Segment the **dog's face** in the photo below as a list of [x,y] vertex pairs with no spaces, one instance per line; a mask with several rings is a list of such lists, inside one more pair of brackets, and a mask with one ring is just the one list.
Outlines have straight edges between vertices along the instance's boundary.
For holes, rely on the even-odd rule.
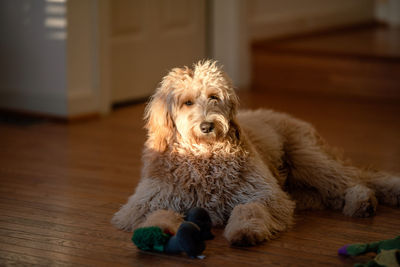
[[232,106],[225,90],[212,84],[207,84],[207,81],[196,79],[192,79],[186,86],[186,88],[179,87],[173,90],[170,106],[172,119],[179,134],[183,140],[193,143],[206,142],[211,142],[218,138],[224,138],[229,129],[230,115],[232,111]]
[[193,69],[185,68],[178,68],[174,69],[165,77],[148,105],[146,110],[147,128],[149,132],[149,137],[147,144],[159,151],[163,151],[169,143],[177,140],[191,145],[205,143],[212,143],[216,141],[226,139],[234,122],[238,101],[229,79],[221,69],[217,66],[215,62],[205,61],[195,65]]

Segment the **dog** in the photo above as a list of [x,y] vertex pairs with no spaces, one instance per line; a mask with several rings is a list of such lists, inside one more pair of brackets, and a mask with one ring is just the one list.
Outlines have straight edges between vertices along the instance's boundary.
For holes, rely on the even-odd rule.
[[272,238],[292,225],[295,209],[326,209],[341,210],[346,216],[365,217],[374,216],[378,202],[394,206],[400,206],[400,178],[384,172],[360,169],[351,165],[326,144],[310,124],[282,113],[264,109],[238,112],[238,98],[229,78],[216,61],[206,60],[194,64],[192,68],[174,68],[165,76],[146,107],[145,118],[148,134],[143,153],[142,177],[135,192],[112,218],[112,224],[121,229],[131,231],[139,227],[156,226],[174,233],[183,219],[184,213],[192,207],[203,207],[209,212],[214,226],[225,226],[224,235],[232,245],[253,245]]

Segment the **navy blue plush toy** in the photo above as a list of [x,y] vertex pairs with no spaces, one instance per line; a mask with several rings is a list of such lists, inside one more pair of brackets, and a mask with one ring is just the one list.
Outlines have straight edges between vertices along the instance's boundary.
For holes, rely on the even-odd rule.
[[183,223],[179,227],[176,235],[172,236],[168,233],[164,233],[159,227],[145,227],[136,229],[133,234],[132,240],[137,247],[142,250],[155,251],[169,253],[179,253],[184,252],[191,257],[195,257],[201,254],[205,249],[205,240],[209,240],[215,238],[211,231],[212,222],[208,213],[204,208],[191,208],[188,212]]

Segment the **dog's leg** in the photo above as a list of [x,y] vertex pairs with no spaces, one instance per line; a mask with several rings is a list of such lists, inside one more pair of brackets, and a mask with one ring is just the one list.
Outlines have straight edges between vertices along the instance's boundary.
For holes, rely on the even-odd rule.
[[250,246],[272,238],[279,232],[286,230],[292,223],[292,218],[287,221],[283,221],[276,217],[266,205],[258,202],[250,202],[252,203],[243,204],[236,206],[233,210],[224,231],[224,235],[231,244],[242,246]]
[[111,223],[116,227],[122,230],[128,231],[132,231],[139,227],[158,226],[164,231],[168,231],[175,234],[180,224],[183,220],[183,216],[180,214],[170,210],[159,209],[152,212],[148,205],[150,203],[143,203],[137,200],[140,198],[137,194],[133,194],[128,201],[113,217]]
[[271,196],[271,194],[266,202],[252,202],[235,206],[232,212],[225,228],[224,235],[231,244],[236,245],[254,245],[265,240],[268,240],[272,238],[278,233],[285,230],[293,224],[293,214],[295,206],[294,202],[290,200],[287,194],[279,189]]
[[315,189],[321,196],[324,205],[334,209],[341,209],[346,216],[365,217],[371,216],[375,213],[377,202],[373,190],[367,187],[362,180],[361,171],[353,166],[349,166],[329,152],[329,151],[317,136],[312,134],[305,134],[300,136],[296,136],[288,140],[286,152],[290,167],[290,175],[288,182],[292,181]]
[[145,220],[145,216],[149,213],[149,208],[145,205],[141,205],[136,193],[129,198],[128,202],[121,207],[119,211],[115,213],[111,221],[114,226],[122,230],[127,231],[133,231],[140,224]]
[[282,190],[269,168],[263,163],[256,153],[255,156],[249,160],[249,165],[242,171],[241,175],[245,183],[241,185],[240,192],[235,193],[235,199],[238,204],[233,208],[224,231],[224,235],[231,244],[238,245],[254,245],[265,240],[273,238],[276,234],[289,228],[293,223],[293,217],[295,206],[295,202],[291,200],[288,194]]
[[313,188],[309,188],[302,186],[292,186],[291,188],[287,188],[288,191],[291,197],[296,203],[296,210],[321,210],[326,208],[324,204],[323,199],[321,195],[317,190]]
[[126,204],[122,206],[120,210],[114,214],[111,223],[116,227],[122,230],[128,231],[132,231],[145,221],[146,217],[153,211],[164,208],[159,206],[162,201],[156,197],[160,195],[161,187],[154,185],[151,179],[143,179],[138,185],[135,193],[131,196]]
[[271,216],[266,207],[262,204],[252,202],[254,203],[243,204],[236,206],[233,210],[230,217],[227,225],[224,232],[224,235],[231,244],[236,245],[254,245],[265,240],[273,235],[271,228],[268,224],[272,221]]
[[157,210],[147,215],[145,221],[138,227],[143,227],[156,226],[160,227],[163,231],[167,231],[173,233],[174,235],[177,231],[180,225],[183,221],[183,215],[180,214],[170,210]]

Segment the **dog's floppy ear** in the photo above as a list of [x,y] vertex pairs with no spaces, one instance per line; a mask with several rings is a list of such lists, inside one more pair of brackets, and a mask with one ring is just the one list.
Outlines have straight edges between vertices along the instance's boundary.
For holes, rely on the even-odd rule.
[[235,90],[231,87],[230,87],[228,99],[229,97],[229,99],[231,111],[230,114],[231,118],[235,118],[237,114],[237,112],[239,105],[239,99],[235,92]]
[[241,129],[236,119],[232,119],[230,122],[230,131],[229,133],[232,139],[232,140],[236,140],[238,143],[241,139],[242,133],[241,134]]
[[167,103],[167,94],[162,86],[161,86],[151,98],[149,103],[147,104],[144,117],[146,121],[145,127],[148,131],[148,138],[146,142],[146,146],[159,152],[164,152],[166,149],[168,144],[171,140],[173,136],[173,122],[170,116]]
[[227,93],[227,97],[229,100],[230,112],[229,117],[230,115],[230,120],[231,136],[234,140],[239,141],[241,140],[241,129],[238,122],[236,117],[238,108],[239,106],[239,99],[233,87],[232,82],[229,77],[225,72],[224,75],[226,82],[227,80],[228,86],[228,87],[226,91]]

